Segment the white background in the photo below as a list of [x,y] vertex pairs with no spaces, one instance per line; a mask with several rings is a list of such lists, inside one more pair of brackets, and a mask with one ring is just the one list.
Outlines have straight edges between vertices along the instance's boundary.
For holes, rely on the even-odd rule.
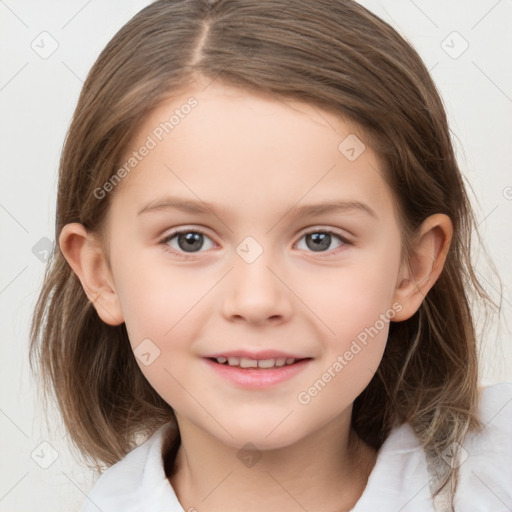
[[[28,363],[28,339],[30,318],[42,281],[45,264],[36,256],[44,251],[45,237],[53,243],[58,161],[64,138],[84,79],[99,53],[117,30],[148,2],[144,0],[107,0],[28,1],[0,0],[1,63],[0,68],[0,150],[1,154],[0,223],[2,236],[0,270],[1,385],[0,406],[1,455],[0,492],[0,512],[49,511],[77,511],[93,481],[93,475],[73,458],[67,446],[65,433],[54,418],[50,424],[50,432],[46,431],[37,387],[31,375]],[[449,1],[443,0],[388,0],[380,2],[365,0],[363,4],[397,28],[419,51],[437,84],[447,108],[461,167],[473,189],[473,197],[483,241],[495,263],[503,283],[501,324],[496,318],[482,333],[482,382],[487,383],[512,379],[512,349],[510,329],[503,321],[511,312],[511,285],[512,149],[512,4],[510,0]],[[482,262],[477,269],[487,290],[495,300],[499,300],[498,285]],[[40,44],[41,37],[47,38],[45,48],[51,48],[51,37],[59,44],[56,51],[44,60],[30,46]],[[48,469],[43,469],[35,461],[50,463],[53,457],[58,457]],[[455,59],[467,43],[468,49]],[[52,36],[39,36],[44,30]]]

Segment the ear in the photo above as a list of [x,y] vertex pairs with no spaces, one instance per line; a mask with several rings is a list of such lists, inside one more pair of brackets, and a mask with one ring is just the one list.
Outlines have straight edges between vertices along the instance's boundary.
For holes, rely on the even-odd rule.
[[394,316],[394,321],[402,321],[408,319],[416,313],[428,292],[438,279],[443,269],[452,239],[453,229],[450,218],[443,214],[436,214],[427,218],[420,226],[412,246],[410,262],[403,262],[400,270],[394,297],[394,300],[402,305],[402,309]]
[[124,322],[124,318],[109,267],[100,243],[86,229],[81,223],[71,223],[64,226],[59,237],[59,246],[65,258],[80,281],[87,296],[92,303],[101,319],[109,325],[118,325]]

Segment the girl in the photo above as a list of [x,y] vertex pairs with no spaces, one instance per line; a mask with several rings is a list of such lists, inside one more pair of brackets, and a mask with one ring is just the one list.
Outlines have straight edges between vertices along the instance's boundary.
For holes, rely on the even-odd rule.
[[509,431],[510,384],[479,390],[474,326],[469,305],[472,292],[487,300],[471,266],[469,248],[474,219],[452,148],[445,113],[434,84],[417,53],[388,25],[351,0],[219,0],[159,0],[141,11],[114,36],[86,78],[61,159],[56,226],[59,239],[34,316],[31,357],[39,359],[46,384],[54,389],[73,442],[93,462],[109,466],[84,502],[83,511],[358,511],[504,510],[512,505]]

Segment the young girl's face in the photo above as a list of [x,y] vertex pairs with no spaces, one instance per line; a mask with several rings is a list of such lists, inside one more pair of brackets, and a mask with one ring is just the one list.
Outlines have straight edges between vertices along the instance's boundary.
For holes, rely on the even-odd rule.
[[[333,114],[298,102],[283,102],[214,83],[192,89],[160,105],[143,123],[126,156],[139,162],[114,190],[107,226],[113,285],[140,368],[156,391],[175,409],[181,429],[187,424],[237,448],[248,443],[267,449],[290,445],[336,421],[348,422],[353,401],[369,383],[380,362],[385,346],[390,321],[401,308],[396,294],[401,268],[401,235],[390,192],[377,157],[354,127]],[[220,364],[227,359],[234,364],[263,367],[246,369]],[[182,108],[192,96],[198,102],[191,108]]]

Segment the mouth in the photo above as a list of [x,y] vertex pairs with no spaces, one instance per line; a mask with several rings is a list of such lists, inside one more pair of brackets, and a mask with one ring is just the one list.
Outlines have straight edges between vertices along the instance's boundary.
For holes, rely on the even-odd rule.
[[223,380],[242,388],[261,389],[274,386],[293,378],[305,369],[313,358],[271,351],[254,354],[239,352],[233,353],[214,354],[204,358],[208,366]]
[[305,358],[283,357],[259,359],[247,357],[238,357],[232,356],[228,357],[224,356],[219,356],[221,357],[209,358],[208,359],[215,363],[226,366],[244,369],[259,369],[266,370],[289,366],[296,364],[296,363],[311,358]]

